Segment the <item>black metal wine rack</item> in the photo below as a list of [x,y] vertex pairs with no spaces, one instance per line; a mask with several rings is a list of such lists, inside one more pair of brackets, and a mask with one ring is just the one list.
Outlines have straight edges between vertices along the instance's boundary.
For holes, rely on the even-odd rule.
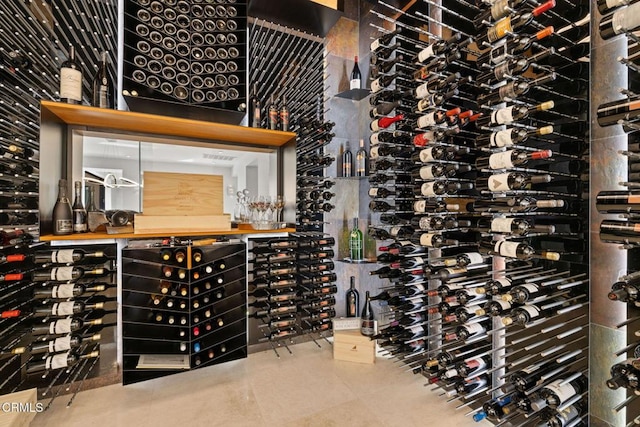
[[[247,55],[246,24],[246,2],[229,1],[212,3],[195,0],[159,1],[136,0],[125,2],[124,73],[123,90],[131,109],[144,108],[153,109],[154,103],[140,103],[145,100],[158,101],[184,106],[235,111],[244,111],[246,105]],[[211,111],[203,113],[195,109],[190,114],[206,120],[212,120]],[[163,114],[171,114],[172,109],[160,105]],[[175,110],[172,114],[187,114]]]
[[[242,243],[219,243],[209,246],[175,246],[159,248],[128,248],[123,250],[123,383],[128,384],[175,373],[187,369],[192,369],[246,357],[247,353],[246,288],[246,246]],[[162,359],[162,365],[147,361],[149,357],[171,357],[173,365],[166,365],[167,361]],[[176,356],[181,365],[176,366],[172,356]]]
[[336,290],[332,248],[335,240],[320,233],[294,233],[287,237],[256,239],[252,239],[251,279],[249,285],[251,301],[250,306],[251,330],[250,343],[269,342],[277,355],[276,346],[283,345],[288,349],[286,342],[299,335],[318,333],[322,336],[331,329],[331,320],[335,315],[334,304]]
[[[106,375],[116,359],[115,351],[114,332],[116,321],[115,245],[107,245],[64,247],[50,247],[44,244],[36,244],[31,247],[19,244],[3,247],[4,262],[1,268],[3,277],[7,280],[0,304],[3,313],[1,342],[3,381],[0,385],[0,393],[7,393],[34,387],[38,387],[38,399],[56,398],[59,394],[75,393],[92,383],[94,378]],[[82,357],[78,362],[65,368],[56,367],[53,360],[59,358],[66,359],[68,354]],[[76,325],[70,332],[52,327],[53,323],[62,324],[73,318]],[[97,255],[74,261],[66,257],[74,251]],[[85,271],[79,278],[70,279],[66,276],[70,268],[79,268]],[[84,304],[83,308],[71,313],[61,307],[72,304]],[[85,292],[72,294],[69,288],[75,286],[84,287]],[[17,317],[3,317],[10,310],[19,310]],[[12,281],[19,277],[10,274],[22,274],[22,279]]]
[[[498,423],[556,422],[566,414],[571,425],[582,425],[587,414],[588,316],[588,228],[586,224],[588,176],[588,66],[570,55],[589,27],[572,23],[588,14],[588,2],[579,2],[577,8],[558,1],[556,9],[531,19],[532,24],[504,37],[509,46],[495,44],[496,28],[486,32],[496,22],[473,22],[481,16],[490,21],[486,6],[445,0],[441,15],[433,19],[416,3],[400,10],[381,2],[371,13],[380,19],[381,46],[371,45],[372,103],[406,117],[372,135],[372,172],[369,181],[377,187],[370,208],[381,213],[379,223],[369,232],[378,239],[386,242],[378,260],[386,265],[375,272],[391,282],[378,297],[388,302],[394,323],[382,327],[379,338],[385,350],[441,389],[445,396],[462,400],[468,415]],[[519,58],[541,55],[526,73],[506,63],[513,53],[500,60],[500,51],[513,49],[515,37],[531,35],[536,41],[530,51],[512,52]],[[550,383],[576,385],[557,406],[534,402]],[[523,164],[498,161],[512,155],[511,151],[554,153],[550,161],[534,157]],[[528,116],[503,119],[508,106],[530,108]],[[534,36],[547,25],[567,29],[560,34]],[[529,185],[513,186],[507,180],[541,176]],[[503,224],[526,223],[533,228],[522,231]],[[518,384],[517,377],[528,373],[532,383]],[[510,139],[514,134],[529,131],[528,139]],[[392,20],[399,35],[383,27]],[[551,100],[554,108],[531,108]],[[553,130],[535,133],[530,130],[553,125]],[[538,308],[543,314],[529,318],[521,313],[536,313]],[[588,45],[574,50],[589,55]],[[545,76],[556,77],[543,83],[535,79]],[[511,85],[523,85],[512,92],[506,90]],[[481,42],[488,33],[492,44]],[[518,295],[518,285],[527,289]],[[503,66],[510,72],[500,74]]]

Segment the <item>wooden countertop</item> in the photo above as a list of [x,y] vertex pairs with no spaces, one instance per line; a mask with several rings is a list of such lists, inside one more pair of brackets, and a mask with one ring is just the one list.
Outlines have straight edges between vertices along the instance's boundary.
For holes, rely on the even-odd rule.
[[243,229],[214,230],[203,232],[156,233],[142,234],[127,233],[123,234],[91,233],[83,233],[68,235],[58,236],[50,234],[39,236],[40,241],[63,241],[86,240],[123,239],[141,239],[166,237],[219,236],[263,234],[274,233],[291,233],[296,231],[295,228],[282,228],[280,229],[265,230]]

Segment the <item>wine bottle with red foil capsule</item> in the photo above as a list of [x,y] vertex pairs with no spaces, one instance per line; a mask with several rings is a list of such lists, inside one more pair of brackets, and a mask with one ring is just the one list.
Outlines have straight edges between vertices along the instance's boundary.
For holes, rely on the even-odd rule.
[[482,49],[488,44],[492,44],[506,36],[507,34],[518,33],[525,27],[532,23],[535,19],[555,6],[555,0],[550,0],[529,11],[525,11],[503,18],[490,27],[479,36],[475,38],[476,44]]
[[530,151],[520,150],[509,150],[504,152],[494,153],[487,157],[479,157],[476,161],[476,167],[479,169],[491,169],[495,170],[504,169],[511,169],[515,167],[522,167],[531,161],[536,160],[545,160],[551,158],[553,154],[551,150]]

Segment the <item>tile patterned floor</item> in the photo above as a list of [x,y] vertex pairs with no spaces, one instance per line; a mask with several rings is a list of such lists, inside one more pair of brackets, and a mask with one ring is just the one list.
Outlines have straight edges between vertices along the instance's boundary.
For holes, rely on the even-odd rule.
[[178,426],[201,427],[226,426],[330,427],[334,426],[399,427],[424,426],[452,427],[491,426],[488,422],[477,423],[464,415],[468,409],[455,410],[456,402],[448,403],[434,389],[424,387],[424,377],[405,372],[390,360],[379,358],[374,366],[332,360],[331,346],[325,342],[320,349],[312,342],[292,346],[293,356],[282,350],[280,359],[271,351],[252,354],[245,359],[127,386],[113,385],[80,393],[70,408],[66,408],[67,397],[58,398],[49,410],[36,416],[31,427],[161,427]]

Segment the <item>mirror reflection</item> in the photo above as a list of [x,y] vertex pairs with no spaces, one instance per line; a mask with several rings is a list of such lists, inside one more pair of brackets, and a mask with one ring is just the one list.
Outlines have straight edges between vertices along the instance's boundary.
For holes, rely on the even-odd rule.
[[[144,189],[144,171],[170,172],[174,173],[219,175],[223,177],[224,199],[224,212],[233,215],[239,191],[247,190],[251,195],[277,195],[277,156],[275,151],[253,151],[232,149],[217,145],[214,147],[181,145],[120,138],[84,135],[82,146],[82,167],[85,207],[93,202],[98,209],[105,210],[117,209],[144,212],[142,193]],[[95,201],[89,197],[93,192]]]

